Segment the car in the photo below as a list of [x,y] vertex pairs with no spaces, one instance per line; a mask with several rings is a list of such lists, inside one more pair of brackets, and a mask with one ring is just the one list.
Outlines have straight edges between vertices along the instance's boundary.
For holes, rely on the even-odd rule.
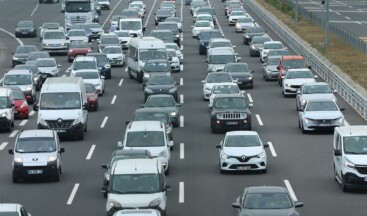
[[234,5],[229,5],[226,11],[226,15],[228,19],[231,15],[233,13],[231,12],[238,11],[244,11],[243,7],[241,5],[237,4],[232,4]]
[[42,85],[42,77],[41,79],[42,74],[41,71],[39,71],[38,67],[34,64],[31,65],[27,64],[25,65],[17,65],[13,68],[16,70],[30,70],[32,72],[33,76],[33,85],[35,86],[36,90],[37,91],[41,89]]
[[15,29],[15,37],[26,37],[24,36],[33,37],[37,37],[37,29],[33,21],[19,21]]
[[210,40],[207,48],[207,54],[209,50],[213,48],[223,47],[228,48],[234,48],[237,46],[233,45],[232,45],[231,41],[229,39],[221,38],[214,38]]
[[[228,14],[232,11],[233,8],[238,9],[244,10],[243,9],[243,7],[241,2],[240,1],[236,1],[230,0],[232,1],[225,1],[224,8],[225,6],[224,13],[228,18]],[[223,3],[224,0],[222,0]]]
[[32,104],[37,101],[36,100],[36,88],[33,82],[33,74],[31,70],[22,69],[22,70],[13,69],[4,74],[3,83],[2,81],[3,86],[18,86],[23,92],[28,103]]
[[100,9],[110,10],[110,0],[96,0],[96,3],[102,8]]
[[179,109],[182,105],[179,103],[177,103],[172,95],[160,94],[156,94],[148,97],[145,103],[140,106],[143,108],[148,108],[150,107],[161,108],[165,110],[169,113],[169,116],[174,127],[178,127],[180,124],[180,116]]
[[110,64],[106,54],[104,53],[89,53],[85,56],[91,56],[95,58],[97,62],[97,65],[99,69],[101,75],[105,77],[106,79],[110,79],[112,78],[111,69],[111,64]]
[[84,83],[86,91],[88,106],[89,104],[89,111],[97,111],[99,106],[98,99],[98,92],[93,83],[89,83],[88,82]]
[[316,82],[315,78],[319,77],[316,74],[315,77],[309,69],[289,69],[287,73],[282,79],[282,92],[284,96],[284,97],[292,95],[296,95],[301,86],[302,85],[306,83],[314,83]]
[[177,56],[181,59],[182,59],[182,55],[183,57],[181,50],[177,44],[175,43],[165,43],[166,50],[167,49],[174,49],[176,53]]
[[162,3],[159,9],[166,10],[170,10],[172,18],[173,17],[177,16],[176,15],[176,10],[175,5],[171,4],[163,4],[162,6]]
[[81,77],[85,83],[87,83],[85,82],[91,83],[95,86],[97,94],[101,96],[102,96],[105,90],[104,76],[100,76],[100,75],[98,70],[84,69],[83,70],[79,70],[74,73],[70,74],[71,77]]
[[19,64],[25,64],[27,60],[29,55],[31,52],[35,52],[39,51],[37,47],[33,45],[19,45],[18,47],[17,45],[16,51],[11,54],[13,54],[12,59],[12,67]]
[[40,38],[44,37],[43,36],[43,32],[47,29],[52,30],[64,30],[63,27],[60,26],[58,22],[45,22],[45,24],[44,22],[40,28],[39,26],[40,30]]
[[292,69],[304,68],[308,68],[311,69],[311,66],[307,65],[306,61],[304,57],[299,55],[284,55],[286,56],[281,56],[280,59],[279,64],[277,68],[279,71],[278,82],[281,87],[281,81],[282,81],[281,77],[287,73],[287,70]]
[[250,26],[243,29],[243,42],[245,45],[249,45],[252,40],[253,37],[258,36],[267,36],[266,33],[266,31],[260,26]]
[[92,22],[94,23],[87,23],[83,25],[82,25],[87,34],[88,38],[88,42],[92,42],[92,40],[99,39],[102,34],[104,34],[104,31],[101,25],[98,23]]
[[191,4],[190,11],[193,16],[194,13],[199,7],[208,6],[208,3],[205,1],[197,1],[195,2],[194,2]]
[[124,9],[121,14],[122,16],[126,16],[126,18],[141,18],[140,10],[136,8],[130,8],[128,9]]
[[213,16],[213,22],[216,22],[214,18],[214,17],[216,14],[214,7],[208,6],[203,6],[198,8],[196,8],[198,9],[194,11],[193,16],[194,20],[195,20],[197,15],[202,14],[211,14],[209,15]]
[[130,34],[128,30],[117,30],[112,33],[115,33],[118,37],[119,41],[122,48],[123,49],[128,49],[129,45],[130,38],[131,38]]
[[286,50],[287,48],[283,46],[282,42],[278,41],[266,41],[268,42],[264,42],[260,52],[260,62],[265,62],[267,58],[267,53],[268,55],[269,50],[277,49],[278,50]]
[[268,51],[267,58],[269,58],[273,56],[279,57],[280,59],[280,57],[289,55],[289,51],[287,50],[276,49],[272,49]]
[[150,77],[146,83],[144,90],[144,100],[145,102],[150,95],[159,94],[168,94],[173,96],[176,102],[178,102],[178,91],[177,84],[172,75],[168,75],[164,74],[165,75],[154,75],[150,76]]
[[232,11],[229,17],[228,18],[228,22],[230,26],[235,25],[237,23],[237,19],[242,18],[244,18],[248,16],[246,12],[242,10],[235,10],[237,11]]
[[223,34],[218,30],[216,29],[212,29],[214,30],[205,30],[201,32],[200,33],[198,37],[197,36],[199,43],[199,54],[201,55],[205,55],[207,52],[207,47],[211,39],[216,38],[223,38]]
[[70,42],[76,41],[89,42],[89,39],[85,30],[83,29],[70,29],[67,34],[67,38],[68,37]]
[[255,131],[232,131],[226,133],[224,139],[215,147],[219,149],[219,165],[220,173],[223,173],[227,171],[259,171],[263,173],[267,173],[267,155],[265,149],[270,146],[267,144],[263,144],[257,132]]
[[67,53],[68,58],[68,62],[72,62],[75,58],[75,57],[80,55],[84,56],[87,54],[92,52],[92,48],[91,46],[88,42],[78,41],[74,41],[72,42],[71,42],[69,47],[68,50],[68,55]]
[[77,56],[74,60],[72,64],[66,71],[66,73],[70,73],[72,74],[79,70],[88,69],[94,70],[97,71],[99,70],[99,66],[98,66],[96,58],[93,56]]
[[0,88],[0,112],[2,117],[0,123],[0,130],[4,130],[7,132],[11,132],[12,127],[14,127],[15,111],[14,104],[11,103],[12,99],[12,90],[8,88]]
[[209,100],[210,94],[214,85],[218,84],[219,83],[233,83],[233,80],[230,74],[228,73],[220,72],[216,72],[214,73],[208,73],[206,79],[201,81],[203,84],[203,99],[205,100]]
[[17,86],[7,86],[4,88],[8,88],[11,89],[12,99],[12,104],[14,104],[15,111],[14,112],[14,118],[17,119],[28,119],[29,115],[29,106],[28,104],[25,96],[21,89]]
[[210,119],[210,125],[212,133],[216,133],[220,131],[239,130],[252,130],[251,113],[250,108],[252,108],[252,103],[247,103],[245,97],[241,95],[235,94],[220,94],[215,97],[211,110]]
[[249,56],[252,57],[259,57],[260,55],[261,50],[265,41],[266,42],[272,41],[270,37],[266,36],[254,36],[249,44],[250,45],[249,52]]
[[199,35],[201,31],[205,30],[209,30],[213,29],[213,28],[209,21],[196,21],[194,25],[192,27],[192,37],[195,38],[199,36],[197,35]]
[[239,216],[254,215],[270,216],[279,215],[288,215],[299,216],[299,214],[295,209],[301,207],[305,204],[299,201],[294,201],[291,196],[289,192],[285,187],[273,186],[252,186],[244,189],[244,190],[231,206],[236,210],[236,214]]
[[328,99],[324,99],[311,99],[307,100],[304,106],[301,111],[300,110],[298,114],[299,120],[299,127],[302,131],[302,133],[313,131],[320,131],[324,130],[333,131],[335,127],[344,126],[344,116],[341,111],[344,111],[344,108],[339,108],[336,103],[332,100]]
[[177,43],[174,40],[174,36],[171,30],[152,30],[150,36],[153,37],[154,37],[161,40],[165,43]]
[[142,79],[143,85],[147,82],[151,75],[155,74],[159,74],[170,75],[171,73],[171,66],[169,62],[165,59],[151,59],[147,60],[142,70],[143,70],[143,81]]
[[173,36],[173,40],[179,47],[180,45],[180,33],[177,24],[178,23],[165,21],[160,23],[159,23],[157,27],[158,30],[168,30],[172,31]]
[[41,45],[42,51],[46,51],[50,53],[63,53],[67,54],[68,50],[69,42],[65,33],[64,30],[56,29],[57,30],[51,29],[46,29],[43,33],[43,35],[41,39]]
[[38,51],[36,52],[32,52],[28,54],[28,57],[26,63],[28,65],[34,65],[37,59],[40,58],[50,58],[50,54],[48,52],[42,51]]
[[210,94],[209,103],[208,107],[211,109],[212,108],[213,102],[216,96],[222,94],[238,94],[244,96],[245,91],[241,91],[236,83],[222,83],[214,85]]
[[35,63],[35,64],[41,73],[42,84],[48,77],[57,77],[59,74],[59,68],[62,66],[58,64],[57,63],[55,58],[38,58]]
[[[120,150],[115,150],[112,154],[108,163],[106,164],[102,164],[101,166],[105,171],[103,181],[103,186],[108,187],[110,179],[111,171],[111,169],[113,165],[116,161],[130,159],[151,159],[153,158],[149,151],[144,149],[133,149],[135,150],[129,149],[118,149]],[[103,194],[105,198],[107,197],[107,193],[103,193]]]
[[255,25],[255,21],[250,17],[241,17],[237,18],[237,20],[235,24],[235,32],[242,32],[248,28],[249,27],[254,27]]
[[103,48],[102,53],[106,54],[107,57],[111,66],[121,66],[121,67],[125,65],[125,55],[122,50],[120,46],[107,46]]
[[23,216],[31,216],[31,215],[21,204],[13,203],[1,203],[0,206],[0,215],[2,214],[6,215]]
[[171,17],[172,15],[171,10],[167,9],[158,9],[154,15],[155,15],[155,25],[157,25],[161,22],[164,22],[166,18]]
[[222,71],[227,63],[232,63],[241,61],[241,57],[238,57],[238,53],[235,53],[234,49],[231,47],[215,47],[217,48],[212,48],[208,49],[207,56],[207,69],[208,73]]
[[173,49],[167,49],[167,54],[169,58],[170,66],[171,64],[171,71],[174,72],[181,72],[181,64],[180,59],[177,55],[176,51]]
[[131,3],[130,3],[128,7],[129,9],[134,8],[138,9],[139,11],[139,16],[142,18],[144,18],[145,10],[143,3],[142,5],[141,2],[133,2]]
[[176,23],[180,33],[181,31],[182,33],[182,20],[178,17],[167,17],[165,21],[166,22],[172,22]]
[[223,71],[229,73],[236,82],[240,89],[241,88],[248,88],[252,89],[254,87],[253,80],[253,74],[252,76],[253,71],[249,69],[249,67],[247,63],[240,63],[236,62],[238,63],[227,63],[224,68]]
[[100,37],[101,38],[97,40],[98,48],[99,48],[99,52],[102,52],[103,49],[108,46],[120,46],[120,41],[117,35],[113,33],[108,33],[110,34],[105,34]]
[[278,80],[279,72],[279,71],[277,68],[279,63],[280,57],[278,56],[270,56],[272,57],[268,57],[267,61],[264,63],[263,64],[263,77],[266,81],[273,80]]
[[210,22],[210,24],[213,30],[214,28],[214,21],[213,17],[209,14],[198,14],[194,22],[195,24],[198,21],[206,21]]
[[297,111],[301,110],[304,106],[308,100],[315,99],[329,99],[335,102],[337,102],[337,98],[335,96],[336,90],[333,90],[330,86],[330,85],[325,82],[317,82],[315,83],[307,83],[303,84],[297,92],[296,101],[296,107]]
[[127,209],[125,210],[120,210],[116,212],[115,212],[114,216],[161,216],[161,214],[158,210],[154,209]]

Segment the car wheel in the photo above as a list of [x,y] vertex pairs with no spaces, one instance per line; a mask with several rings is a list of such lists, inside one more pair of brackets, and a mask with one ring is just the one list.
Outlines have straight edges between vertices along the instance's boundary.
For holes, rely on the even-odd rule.
[[250,50],[249,52],[249,56],[252,57],[254,56]]
[[19,183],[19,178],[13,174],[12,178],[12,182],[15,183]]
[[165,170],[165,175],[169,175],[170,167],[169,165],[167,170]]
[[107,194],[108,196],[107,192],[104,192],[103,195],[104,198],[107,198]]
[[218,132],[216,128],[212,127],[211,128],[211,132],[214,134]]
[[131,71],[129,67],[128,70],[128,75],[130,79],[133,79],[134,78],[132,74],[131,75]]
[[349,190],[349,189],[345,184],[345,178],[342,174],[341,172],[341,187],[343,192],[348,192]]
[[14,127],[14,119],[11,123],[11,127]]
[[70,58],[68,58],[68,62],[71,63],[73,60]]
[[60,171],[59,169],[56,175],[55,173],[54,180],[56,182],[60,181]]
[[12,126],[11,127],[12,123],[9,123],[8,128],[7,126],[6,132],[11,132],[12,128],[11,130]]
[[93,109],[95,111],[99,110],[98,109],[98,102]]
[[84,140],[84,129],[79,135],[78,139],[80,140]]
[[299,111],[301,110],[299,107],[297,100],[296,101],[296,110]]
[[301,125],[302,133],[304,134],[308,133],[307,132],[304,128],[303,122]]
[[244,44],[247,45],[249,45],[249,41],[247,40],[245,40]]
[[84,129],[84,132],[86,132],[88,128],[87,123]]

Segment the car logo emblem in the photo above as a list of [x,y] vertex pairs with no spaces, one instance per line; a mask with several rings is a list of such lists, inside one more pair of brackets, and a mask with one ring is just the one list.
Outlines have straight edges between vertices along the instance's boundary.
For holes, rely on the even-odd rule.
[[246,156],[244,155],[240,157],[242,158],[240,159],[245,160],[246,158]]
[[58,124],[62,124],[63,122],[64,121],[60,118],[56,120],[58,121],[57,122]]
[[159,90],[162,91],[162,89]]
[[78,22],[80,20],[80,16],[78,16],[76,18]]
[[35,161],[38,161],[38,158],[34,158],[31,160]]

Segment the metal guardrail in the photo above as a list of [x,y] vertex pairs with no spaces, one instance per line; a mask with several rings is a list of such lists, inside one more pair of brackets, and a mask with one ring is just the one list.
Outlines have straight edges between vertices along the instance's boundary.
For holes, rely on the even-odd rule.
[[336,89],[339,95],[345,100],[365,119],[367,119],[367,92],[362,87],[357,84],[339,68],[333,64],[323,56],[309,44],[302,39],[287,26],[280,21],[254,0],[244,0],[244,3],[254,12],[280,37],[299,55],[303,55],[314,71],[335,89]]

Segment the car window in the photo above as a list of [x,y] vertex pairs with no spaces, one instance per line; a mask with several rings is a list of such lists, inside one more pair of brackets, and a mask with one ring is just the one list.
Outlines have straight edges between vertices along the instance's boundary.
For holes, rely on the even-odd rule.
[[36,138],[22,138],[18,139],[16,144],[15,151],[15,152],[20,153],[31,153],[48,152],[52,152],[56,151],[56,143],[54,139],[52,138],[44,137],[46,138],[38,137]]
[[343,142],[344,150],[345,154],[356,154],[354,155],[361,154],[367,154],[367,136],[348,136],[343,138]]
[[147,108],[148,107],[175,107],[176,105],[174,99],[171,97],[149,97],[146,103]]
[[127,133],[126,146],[127,147],[156,147],[165,146],[164,132],[160,131],[134,131]]
[[27,75],[6,75],[4,78],[4,85],[29,85],[33,83],[32,79],[30,74],[25,74]]
[[328,93],[332,93],[332,92],[331,88],[327,85],[307,85],[303,87],[303,92],[301,93],[306,94],[317,94]]
[[330,102],[326,101],[328,102],[310,102],[307,104],[306,111],[335,111],[339,110],[335,103],[334,102]]
[[227,136],[224,143],[224,146],[229,147],[250,147],[261,146],[261,143],[257,135],[229,135],[231,136]]
[[73,69],[75,70],[88,69],[96,69],[96,63],[93,61],[75,61],[73,65]]
[[8,107],[8,101],[7,97],[0,97],[0,109],[4,109]]
[[291,201],[289,197],[286,193],[249,193],[251,194],[247,194],[244,200],[244,208],[251,209],[283,209],[290,208],[293,206]]
[[148,193],[146,194],[152,193],[156,193],[160,191],[160,183],[159,178],[157,174],[129,174],[125,175],[113,175],[112,184],[112,193],[127,194],[137,194],[137,193],[141,194]]
[[245,99],[243,98],[238,97],[234,98],[230,97],[231,98],[218,98],[215,103],[215,107],[218,108],[224,109],[229,108],[247,108],[247,105]]

